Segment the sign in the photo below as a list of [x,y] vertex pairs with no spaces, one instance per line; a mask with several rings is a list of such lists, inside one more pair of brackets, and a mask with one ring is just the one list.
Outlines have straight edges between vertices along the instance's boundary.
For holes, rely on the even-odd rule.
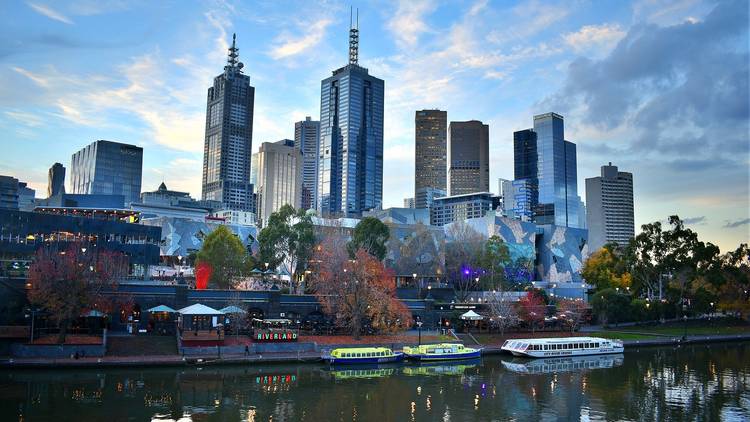
[[254,342],[296,342],[298,339],[297,333],[293,331],[283,330],[285,331],[256,331],[254,335]]

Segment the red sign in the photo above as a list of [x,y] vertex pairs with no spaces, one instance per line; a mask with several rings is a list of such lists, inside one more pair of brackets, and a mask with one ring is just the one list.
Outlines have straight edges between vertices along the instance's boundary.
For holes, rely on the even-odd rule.
[[209,279],[210,279],[212,271],[212,267],[207,263],[201,262],[196,267],[195,273],[196,275],[196,286],[195,286],[197,290],[203,290],[207,288]]

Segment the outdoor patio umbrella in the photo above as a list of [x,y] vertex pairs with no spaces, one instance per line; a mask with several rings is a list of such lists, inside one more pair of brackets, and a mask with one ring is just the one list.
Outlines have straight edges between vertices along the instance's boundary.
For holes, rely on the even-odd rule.
[[463,320],[469,320],[473,321],[478,320],[482,320],[485,318],[472,310],[470,310],[459,317]]
[[245,314],[248,313],[244,310],[236,306],[232,305],[231,305],[218,310],[221,312],[225,314]]
[[181,309],[176,311],[182,315],[224,315],[224,313],[220,311],[199,303]]
[[177,311],[170,307],[165,305],[160,305],[155,307],[154,307],[147,310],[147,312],[152,313],[161,312],[172,313],[176,313]]

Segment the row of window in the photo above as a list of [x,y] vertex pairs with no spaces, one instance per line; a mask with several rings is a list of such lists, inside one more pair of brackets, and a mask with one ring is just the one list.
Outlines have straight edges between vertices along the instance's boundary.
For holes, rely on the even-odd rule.
[[357,353],[342,353],[341,356],[343,358],[350,358],[371,357],[383,357],[388,356],[390,355],[383,351],[379,352],[375,352]]
[[596,343],[572,343],[566,344],[534,345],[530,345],[527,350],[538,351],[545,350],[564,350],[581,349],[600,348],[600,343]]

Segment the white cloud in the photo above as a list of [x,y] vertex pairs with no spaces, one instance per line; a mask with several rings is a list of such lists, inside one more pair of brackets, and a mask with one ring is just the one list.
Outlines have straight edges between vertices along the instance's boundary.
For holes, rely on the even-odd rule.
[[429,27],[425,21],[425,16],[435,9],[435,2],[427,0],[415,1],[417,0],[402,0],[398,2],[398,8],[386,25],[396,39],[398,45],[403,48],[413,47],[416,44],[421,34],[429,30]]
[[601,53],[606,53],[612,48],[626,35],[626,31],[622,29],[620,25],[607,23],[599,25],[589,25],[581,27],[578,31],[569,33],[562,35],[564,41],[578,53],[589,52],[592,50],[597,50]]
[[16,72],[26,77],[32,81],[36,84],[42,87],[49,87],[50,83],[49,79],[41,76],[25,69],[18,67],[11,68]]
[[4,112],[5,115],[27,126],[32,127],[36,127],[44,125],[44,121],[39,114],[30,113],[26,112],[9,110]]
[[301,37],[294,37],[287,33],[282,34],[279,38],[277,44],[270,52],[271,57],[275,59],[279,59],[297,55],[303,52],[307,51],[321,42],[325,35],[327,27],[333,22],[331,19],[320,19],[311,25],[307,22],[305,26],[307,30]]
[[51,19],[71,25],[74,23],[67,17],[45,5],[38,4],[30,2],[26,4],[31,8],[38,13]]

